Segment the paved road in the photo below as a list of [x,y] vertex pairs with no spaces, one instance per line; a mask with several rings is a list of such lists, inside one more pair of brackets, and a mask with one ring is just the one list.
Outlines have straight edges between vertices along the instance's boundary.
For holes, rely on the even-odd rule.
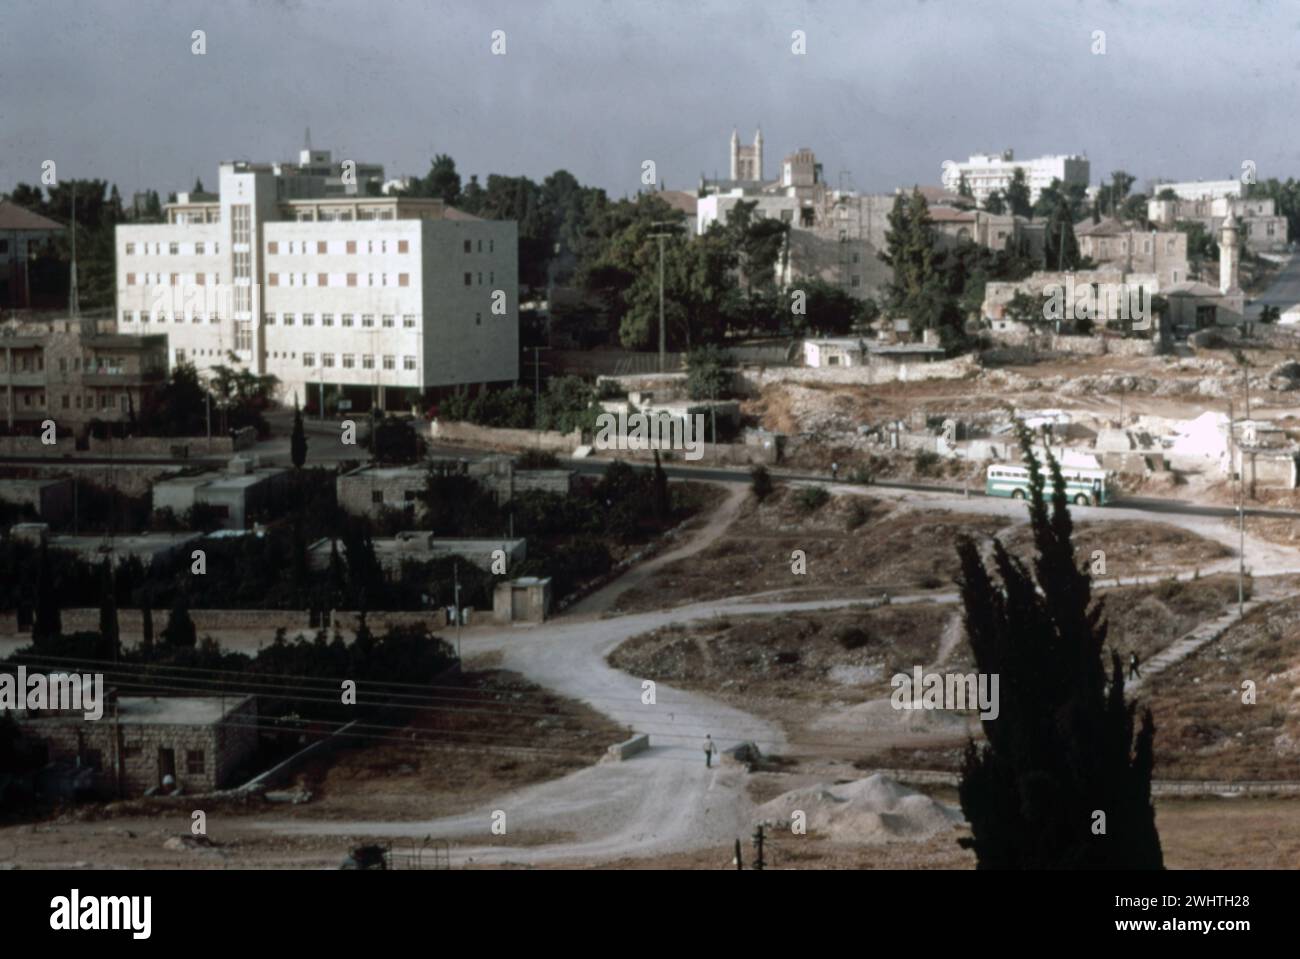
[[1290,307],[1300,304],[1300,256],[1292,256],[1289,262],[1284,266],[1268,289],[1250,303],[1246,308],[1247,318],[1255,319],[1265,305],[1277,306],[1283,313]]

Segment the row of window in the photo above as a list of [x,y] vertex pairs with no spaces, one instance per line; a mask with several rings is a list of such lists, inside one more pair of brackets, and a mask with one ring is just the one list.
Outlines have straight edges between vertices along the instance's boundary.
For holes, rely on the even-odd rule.
[[[84,394],[78,393],[61,393],[60,404],[62,410],[78,409],[96,410],[95,394],[89,393]],[[99,410],[119,409],[127,412],[130,408],[130,401],[126,393],[115,395],[107,392],[99,393]],[[27,392],[15,395],[15,407],[45,409],[46,396],[45,392]],[[0,391],[0,408],[7,408],[6,394]]]
[[[352,273],[344,274],[310,273],[267,273],[267,285],[272,287],[285,286],[314,286],[318,287],[339,286],[355,287],[360,286],[374,287],[379,286],[393,286],[408,287],[410,275],[406,273],[372,273],[364,274],[367,281],[363,284],[359,283],[360,274]],[[309,284],[308,277],[314,278],[315,282]],[[375,282],[377,276],[380,282]]]
[[[312,313],[278,313],[279,325],[290,327],[300,324],[305,327],[315,326],[316,315]],[[375,314],[360,314],[360,325],[363,329],[375,327]],[[319,316],[321,327],[333,327],[335,323],[335,314],[322,312]],[[408,329],[416,328],[418,324],[416,315],[408,314],[402,316],[402,327]],[[340,325],[345,328],[354,327],[355,315],[351,313],[339,314]],[[396,315],[383,314],[380,321],[382,328],[396,328]],[[263,319],[266,326],[277,325],[277,313],[266,313]]]
[[[330,250],[331,241],[319,240],[314,241],[304,240],[299,241],[291,240],[282,244],[280,241],[267,241],[267,255],[278,255],[282,253],[289,255],[304,255],[312,253],[323,255],[331,253],[345,253],[353,256],[358,253],[359,241],[352,240],[344,241],[333,241],[334,251]],[[389,250],[389,241],[385,239],[365,241],[367,254],[387,254]],[[397,253],[404,254],[409,252],[409,241],[405,239],[395,240]],[[340,242],[344,247],[339,250]],[[286,247],[283,252],[281,246]]]
[[[191,274],[167,273],[168,281],[164,284],[162,273],[143,273],[139,274],[127,272],[124,283],[128,286],[141,285],[145,286],[162,285],[177,286],[186,285],[181,278]],[[211,275],[214,287],[221,284],[221,273],[209,274],[197,273],[192,274],[195,282],[191,285],[202,286],[207,286],[207,278]]]
[[[208,243],[199,241],[192,244],[175,242],[164,243],[160,242],[148,243],[125,242],[125,255],[136,255],[138,246],[140,255],[164,255],[164,246],[167,255],[181,255],[183,247],[193,247],[192,252],[188,249],[184,250],[187,255],[206,255]],[[220,254],[220,243],[214,240],[210,245],[212,254]]]
[[[356,354],[345,353],[339,355],[340,366],[344,369],[356,369]],[[334,368],[336,356],[332,353],[321,353],[320,358],[320,366],[324,368]],[[413,371],[417,369],[417,360],[415,356],[408,355],[402,357],[402,370]],[[391,355],[385,355],[380,358],[383,370],[396,370],[396,357]],[[315,367],[317,363],[317,357],[315,353],[303,352],[303,367]],[[375,357],[371,355],[361,355],[361,368],[370,370],[375,368]]]
[[[137,323],[148,324],[153,320],[162,323],[167,322],[167,314],[160,312],[155,316],[148,311],[122,311],[121,322],[125,324]],[[187,316],[193,324],[200,324],[203,320],[204,314],[200,311],[187,310],[180,312],[171,313],[173,323],[183,323]],[[217,313],[213,312],[207,314],[208,323],[214,325],[219,322]]]

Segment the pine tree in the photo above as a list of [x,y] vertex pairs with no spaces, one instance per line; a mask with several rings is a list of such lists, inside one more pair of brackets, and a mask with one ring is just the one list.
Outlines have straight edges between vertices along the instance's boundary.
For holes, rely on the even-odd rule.
[[1019,216],[1032,217],[1031,192],[1023,168],[1017,166],[1013,172],[1012,180],[1005,192],[1005,199],[1011,213]]
[[958,541],[965,626],[979,673],[999,676],[999,714],[983,723],[987,743],[968,745],[958,794],[973,835],[961,843],[974,851],[981,869],[1105,868],[1158,870],[1164,863],[1151,800],[1154,724],[1149,708],[1134,739],[1135,704],[1125,702],[1122,665],[1112,649],[1109,682],[1102,656],[1107,634],[1101,601],[1093,603],[1090,576],[1076,563],[1072,524],[1059,465],[1048,450],[1048,466],[1053,486],[1050,510],[1044,492],[1045,482],[1027,428],[1019,426],[1020,443],[1030,475],[1030,516],[1037,556],[1028,564],[1014,557],[994,539],[992,568],[986,568],[979,547],[968,537]]
[[295,394],[294,409],[294,417],[291,438],[291,458],[293,465],[296,469],[300,469],[304,466],[307,450],[307,440],[302,416],[296,395]]
[[34,616],[31,632],[33,643],[56,638],[62,634],[61,609],[52,574],[46,546],[43,542],[39,548]]

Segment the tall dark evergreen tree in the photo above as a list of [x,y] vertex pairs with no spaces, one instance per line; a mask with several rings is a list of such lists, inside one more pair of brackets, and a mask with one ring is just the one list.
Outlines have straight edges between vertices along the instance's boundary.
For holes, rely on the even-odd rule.
[[187,601],[183,593],[178,595],[171,611],[168,622],[162,633],[161,639],[166,646],[185,648],[194,648],[197,644],[197,631],[189,611]]
[[653,487],[653,509],[656,520],[661,521],[667,518],[671,510],[671,499],[667,476],[661,464],[659,451],[655,449],[654,454]]
[[143,593],[141,602],[142,622],[142,649],[147,656],[152,653],[154,646],[154,629],[152,603],[152,591],[146,587]]
[[1013,172],[1012,180],[1005,192],[1005,199],[1010,213],[1020,216],[1032,217],[1031,192],[1023,168],[1017,166]]
[[31,633],[33,642],[56,638],[62,634],[61,609],[46,547],[42,542],[38,555],[38,563],[34,615]]
[[1134,739],[1135,704],[1125,701],[1122,664],[1112,649],[1109,681],[1102,657],[1107,635],[1101,601],[1093,602],[1090,577],[1075,560],[1072,525],[1059,464],[1047,453],[1053,489],[1049,511],[1044,480],[1027,428],[1019,428],[1022,451],[1031,476],[1030,516],[1037,556],[1028,564],[1012,556],[1000,542],[994,539],[992,566],[987,569],[975,542],[965,537],[958,544],[966,631],[979,673],[999,676],[999,713],[982,724],[988,743],[968,746],[958,793],[973,835],[961,843],[976,853],[979,869],[1113,868],[1160,869],[1164,863],[1151,800],[1154,723],[1148,708]]
[[296,395],[295,394],[294,409],[294,417],[291,438],[291,460],[295,469],[300,469],[304,466],[307,450],[307,441],[303,419]]
[[121,650],[119,621],[116,594],[116,585],[114,573],[110,560],[104,559],[101,568],[101,601],[99,619],[99,629],[105,648],[110,651],[114,661],[118,658]]

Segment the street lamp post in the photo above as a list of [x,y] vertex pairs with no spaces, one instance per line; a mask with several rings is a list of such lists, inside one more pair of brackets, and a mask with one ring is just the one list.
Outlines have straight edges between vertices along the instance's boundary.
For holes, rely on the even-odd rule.
[[[664,296],[664,239],[676,236],[675,230],[649,234],[658,241],[659,255],[658,294],[659,300],[659,373],[666,373],[666,338]],[[672,221],[656,221],[651,226],[658,227],[677,227],[676,223]]]

